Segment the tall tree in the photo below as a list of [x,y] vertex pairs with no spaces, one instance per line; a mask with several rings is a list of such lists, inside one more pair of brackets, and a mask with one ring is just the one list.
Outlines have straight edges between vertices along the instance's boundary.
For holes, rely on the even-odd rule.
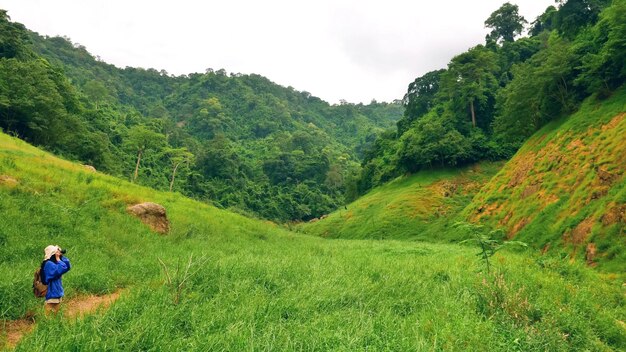
[[538,35],[542,32],[548,30],[552,30],[554,27],[554,20],[557,10],[554,6],[550,5],[552,6],[547,7],[543,14],[537,17],[531,24],[530,35],[534,36]]
[[514,66],[512,70],[514,78],[506,87],[499,92],[498,101],[498,109],[499,113],[494,122],[494,128],[497,135],[509,141],[520,143],[545,124],[563,113],[571,112],[575,107],[577,99],[573,87],[573,79],[576,68],[580,66],[579,58],[571,49],[569,42],[554,33],[547,43],[547,47],[525,62]]
[[98,109],[98,105],[100,102],[104,101],[108,94],[108,90],[100,81],[94,80],[89,80],[83,87],[83,91],[88,98],[94,103],[96,111]]
[[603,8],[610,4],[612,0],[555,0],[559,4],[559,8],[554,18],[555,26],[561,36],[572,40],[581,29],[596,22],[599,14]]
[[138,125],[131,128],[128,133],[126,143],[136,151],[137,157],[135,169],[133,175],[132,181],[135,182],[138,176],[138,173],[142,157],[145,151],[149,149],[154,149],[159,150],[165,146],[166,144],[165,136],[157,132],[155,132],[142,125]]
[[403,104],[405,107],[404,117],[397,123],[398,133],[399,136],[407,130],[408,130],[412,122],[424,115],[435,105],[435,97],[439,90],[440,77],[445,70],[444,69],[429,72],[422,76],[415,79],[415,81],[409,84],[408,90],[403,99]]
[[480,45],[473,48],[468,51],[453,58],[448,66],[448,69],[442,77],[442,91],[447,95],[450,100],[458,102],[468,107],[471,115],[472,126],[477,127],[476,105],[479,104],[483,105],[487,103],[489,96],[493,95],[498,86],[496,76],[498,69],[496,54]]
[[34,58],[35,56],[33,52],[28,47],[29,39],[25,27],[19,23],[10,22],[10,18],[7,14],[7,11],[0,9],[0,58],[14,58],[21,59]]
[[484,23],[486,28],[493,29],[486,37],[487,42],[492,41],[497,42],[501,41],[508,42],[513,42],[516,36],[521,34],[524,28],[524,25],[528,23],[523,16],[519,15],[519,7],[508,2],[501,6],[498,10],[494,11]]
[[184,146],[183,148],[168,148],[165,152],[168,156],[172,166],[172,173],[170,181],[169,190],[171,192],[173,188],[174,183],[177,171],[180,166],[185,164],[188,165],[193,161],[194,157],[192,153],[187,150]]

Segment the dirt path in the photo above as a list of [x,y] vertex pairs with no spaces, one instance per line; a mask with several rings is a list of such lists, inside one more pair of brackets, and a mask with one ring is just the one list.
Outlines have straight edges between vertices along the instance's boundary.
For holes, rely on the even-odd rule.
[[[70,299],[63,303],[62,309],[64,317],[72,319],[81,317],[85,315],[93,312],[100,308],[105,309],[116,300],[120,297],[120,291],[108,295],[98,296],[93,295],[87,296],[81,296]],[[0,328],[6,329],[7,342],[5,346],[0,345],[0,351],[2,348],[9,349],[14,348],[22,337],[30,332],[34,329],[35,325],[34,316],[33,318],[8,321],[0,321]]]

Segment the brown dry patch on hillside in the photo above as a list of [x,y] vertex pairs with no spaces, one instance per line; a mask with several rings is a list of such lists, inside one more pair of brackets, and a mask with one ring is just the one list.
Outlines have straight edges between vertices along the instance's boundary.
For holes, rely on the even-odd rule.
[[603,226],[609,226],[616,223],[620,222],[622,223],[626,223],[626,204],[620,204],[612,203],[607,206],[606,212],[602,215],[601,219]]
[[509,212],[508,212],[506,216],[499,221],[499,223],[501,226],[505,226],[508,225],[509,222],[512,217],[513,213],[511,211]]
[[0,175],[0,185],[7,186],[5,187],[11,188],[16,187],[19,183],[20,182],[16,179],[10,176],[6,175]]
[[577,225],[574,229],[568,231],[564,234],[563,239],[566,243],[570,243],[577,246],[585,243],[588,237],[591,232],[593,225],[595,221],[593,217],[589,217],[584,220]]
[[425,188],[433,193],[433,195],[437,195],[441,197],[450,197],[455,194],[456,194],[459,187],[459,183],[454,180],[441,180],[430,184]]
[[612,185],[616,179],[618,179],[619,176],[617,172],[610,172],[607,167],[601,167],[603,166],[596,168],[596,171],[597,177],[601,185],[608,186]]
[[535,164],[536,154],[532,153],[527,153],[526,155],[518,157],[513,166],[511,171],[511,175],[508,184],[507,183],[508,188],[513,188],[519,185],[524,182],[527,178],[528,174],[533,168]]
[[501,203],[496,202],[492,203],[479,206],[475,211],[473,216],[472,219],[473,222],[478,222],[481,218],[486,217],[490,217],[500,212],[501,209],[504,208],[504,203]]
[[558,201],[559,197],[554,194],[550,193],[548,193],[544,188],[537,193],[536,198],[541,201],[542,208],[543,207],[545,207],[549,205]]
[[605,131],[617,127],[626,115],[626,113],[622,113],[617,115],[609,122],[601,127],[602,131]]
[[[75,319],[94,312],[99,309],[106,309],[116,300],[121,296],[119,291],[108,295],[98,296],[93,295],[87,296],[77,297],[67,301],[62,308],[62,313],[65,318]],[[10,321],[0,321],[0,325],[6,332],[6,343],[4,347],[10,349],[14,348],[24,335],[28,334],[34,329],[35,325],[34,317],[28,317],[28,318]]]
[[531,222],[531,218],[527,217],[524,217],[514,225],[511,229],[507,234],[507,239],[512,239],[527,225]]
[[463,185],[462,193],[465,195],[470,194],[474,194],[481,190],[483,184],[476,182],[468,182],[464,184]]
[[587,244],[587,245],[585,253],[585,258],[588,265],[593,266],[597,265],[597,263],[595,263],[595,260],[597,252],[597,248],[595,244],[591,242]]
[[574,153],[577,155],[581,155],[586,156],[590,154],[590,148],[586,145],[585,145],[583,141],[579,139],[576,139],[569,143],[567,147],[566,147],[569,152]]
[[532,195],[536,193],[540,190],[540,185],[538,184],[531,184],[533,185],[529,185],[522,191],[521,198],[523,199],[527,198]]

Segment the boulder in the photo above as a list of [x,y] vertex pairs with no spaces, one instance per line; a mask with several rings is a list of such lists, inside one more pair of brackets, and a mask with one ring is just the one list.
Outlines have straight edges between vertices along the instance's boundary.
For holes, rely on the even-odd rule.
[[97,171],[94,166],[88,165],[83,165],[83,166],[86,170],[91,172],[95,172]]
[[154,231],[163,234],[168,234],[170,225],[166,215],[166,209],[162,206],[158,204],[150,202],[146,202],[127,207],[127,211],[131,214],[139,218],[142,222],[150,227]]

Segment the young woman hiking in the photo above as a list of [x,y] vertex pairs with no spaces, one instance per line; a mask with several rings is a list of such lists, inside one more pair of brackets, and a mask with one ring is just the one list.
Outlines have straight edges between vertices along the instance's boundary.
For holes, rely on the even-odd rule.
[[63,256],[60,246],[50,245],[45,248],[44,260],[42,263],[42,279],[43,283],[48,285],[46,296],[45,307],[46,315],[53,311],[56,315],[60,308],[60,304],[64,295],[64,290],[62,284],[62,275],[71,269],[69,258]]

